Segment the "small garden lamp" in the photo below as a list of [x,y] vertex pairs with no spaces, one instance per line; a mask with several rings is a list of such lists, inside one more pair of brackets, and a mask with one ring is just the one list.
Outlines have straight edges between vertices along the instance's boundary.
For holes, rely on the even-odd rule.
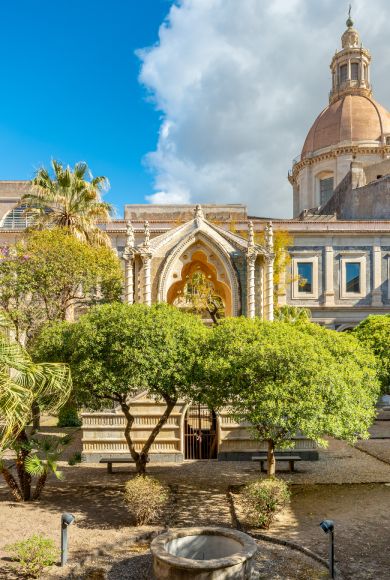
[[330,576],[333,580],[335,578],[334,565],[334,524],[333,520],[323,520],[319,525],[324,532],[329,535],[329,570]]
[[61,517],[61,566],[65,566],[67,562],[68,542],[67,528],[75,521],[75,516],[69,513],[63,513]]

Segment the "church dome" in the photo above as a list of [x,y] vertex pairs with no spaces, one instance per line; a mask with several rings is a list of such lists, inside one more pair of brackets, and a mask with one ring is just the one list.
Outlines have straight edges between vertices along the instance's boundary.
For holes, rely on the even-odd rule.
[[386,142],[385,136],[390,134],[390,112],[375,101],[370,97],[357,94],[347,94],[332,103],[320,113],[309,131],[302,149],[301,158],[309,157],[318,150],[341,144],[351,143],[382,144]]

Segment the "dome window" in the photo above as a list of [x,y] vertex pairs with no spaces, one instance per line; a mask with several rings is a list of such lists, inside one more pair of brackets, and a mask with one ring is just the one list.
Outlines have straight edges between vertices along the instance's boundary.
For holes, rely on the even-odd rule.
[[340,84],[342,84],[346,82],[348,77],[348,68],[346,64],[341,66],[340,67]]
[[351,63],[351,80],[357,81],[358,79],[359,81],[359,64],[357,63]]
[[333,190],[334,182],[333,177],[328,177],[326,178],[320,179],[320,205],[322,206],[331,198],[333,194]]

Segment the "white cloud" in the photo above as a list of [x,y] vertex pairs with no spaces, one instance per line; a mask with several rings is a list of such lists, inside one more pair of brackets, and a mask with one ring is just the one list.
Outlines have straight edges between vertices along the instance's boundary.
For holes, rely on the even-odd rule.
[[[292,210],[292,191],[286,177],[292,158],[299,154],[307,131],[322,108],[326,105],[330,82],[329,63],[345,28],[347,3],[331,0],[182,0],[171,7],[168,18],[160,27],[158,44],[138,52],[142,62],[140,80],[148,89],[162,118],[156,150],[146,155],[146,162],[155,174],[155,192],[147,198],[154,203],[187,203],[191,202],[246,203],[251,214],[288,217]],[[390,17],[389,0],[354,0],[353,16],[365,46],[371,49],[374,57],[373,78],[376,99],[390,107],[390,86],[389,79],[390,54],[387,48],[387,23]]]

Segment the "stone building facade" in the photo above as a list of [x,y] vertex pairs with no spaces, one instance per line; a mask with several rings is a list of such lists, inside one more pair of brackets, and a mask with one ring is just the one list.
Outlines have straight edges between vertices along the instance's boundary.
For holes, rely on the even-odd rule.
[[[314,322],[339,331],[348,330],[369,315],[390,313],[390,113],[373,99],[370,75],[371,54],[361,45],[358,33],[349,18],[342,39],[342,49],[335,54],[331,63],[332,82],[328,106],[320,114],[310,129],[299,157],[293,163],[289,176],[294,198],[294,217],[290,219],[266,219],[248,215],[246,207],[240,204],[214,205],[125,205],[124,219],[100,225],[110,236],[113,249],[122,260],[124,273],[124,301],[150,304],[163,301],[181,306],[184,288],[195,272],[202,272],[220,298],[227,316],[258,316],[268,320],[273,319],[274,257],[273,239],[277,232],[287,232],[292,242],[287,250],[292,258],[278,289],[278,305],[286,304],[309,307]],[[217,416],[210,410],[180,401],[151,449],[154,459],[176,460],[211,457],[241,459],[260,449],[244,425],[235,424],[224,411]],[[91,460],[110,454],[114,455],[128,452],[123,435],[124,417],[120,412],[85,414],[83,422],[84,455]],[[28,182],[0,182],[0,242],[6,244],[15,241],[26,226],[26,217],[18,204],[21,196],[28,188]],[[135,431],[140,447],[162,412],[162,406],[140,394],[134,399]],[[303,436],[296,439],[296,452],[311,458],[316,456],[315,445]]]

